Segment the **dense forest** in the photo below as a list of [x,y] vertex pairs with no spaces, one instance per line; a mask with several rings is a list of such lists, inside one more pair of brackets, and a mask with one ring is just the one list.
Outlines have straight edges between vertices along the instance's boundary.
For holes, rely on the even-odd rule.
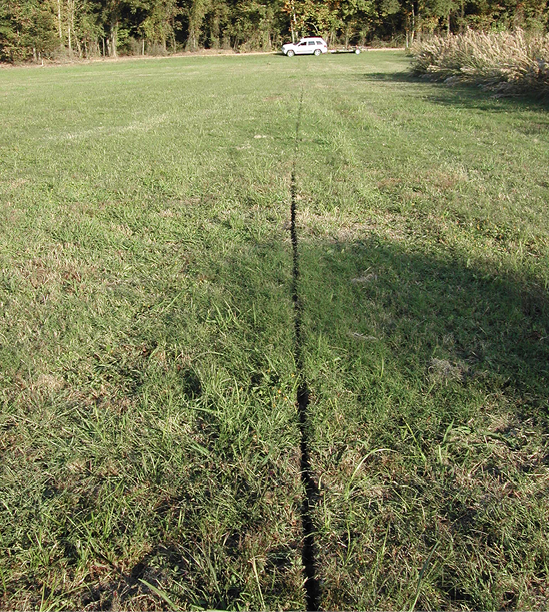
[[202,49],[229,49],[240,51],[276,49],[281,43],[307,35],[323,35],[330,44],[367,44],[382,42],[404,45],[434,32],[459,32],[469,27],[486,30],[498,30],[518,27],[540,31],[547,30],[549,21],[548,0],[0,0],[0,60],[11,62],[31,60],[84,58],[104,56],[151,54],[155,55]]

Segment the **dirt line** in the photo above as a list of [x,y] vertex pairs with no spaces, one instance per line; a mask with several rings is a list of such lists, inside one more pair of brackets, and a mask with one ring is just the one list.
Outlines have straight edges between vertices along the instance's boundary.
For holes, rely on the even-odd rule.
[[309,402],[309,391],[303,367],[303,350],[302,319],[303,305],[300,295],[299,281],[300,275],[298,240],[296,223],[297,205],[297,195],[296,162],[298,154],[304,91],[302,87],[296,125],[294,157],[293,162],[290,187],[291,197],[291,238],[293,254],[293,272],[292,295],[294,310],[295,343],[294,352],[298,379],[297,402],[301,440],[300,444],[301,454],[300,469],[304,495],[301,512],[303,537],[302,562],[305,577],[306,607],[307,611],[314,611],[319,610],[319,585],[316,576],[316,549],[314,537],[314,527],[311,515],[311,510],[318,495],[318,491],[311,473],[309,450],[308,421],[307,417]]

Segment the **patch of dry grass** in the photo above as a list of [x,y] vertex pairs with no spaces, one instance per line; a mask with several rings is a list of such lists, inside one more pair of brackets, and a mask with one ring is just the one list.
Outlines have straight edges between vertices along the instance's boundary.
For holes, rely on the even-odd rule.
[[519,29],[513,32],[499,32],[485,33],[468,30],[465,34],[453,35],[446,37],[436,36],[429,40],[416,45],[413,50],[414,57],[413,68],[415,73],[429,76],[437,80],[445,80],[449,82],[465,82],[482,84],[486,88],[502,93],[524,93],[545,94],[549,93],[549,34],[542,35],[527,33]]

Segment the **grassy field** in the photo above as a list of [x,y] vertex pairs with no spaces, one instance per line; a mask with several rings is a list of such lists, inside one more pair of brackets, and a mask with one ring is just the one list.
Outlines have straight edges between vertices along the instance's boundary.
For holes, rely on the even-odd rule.
[[[420,82],[407,76],[408,59],[398,52],[370,52],[355,56],[290,59],[269,55],[149,60],[0,71],[0,609],[303,609],[300,449],[296,396],[300,375],[295,364],[289,179],[295,162],[303,319],[303,376],[310,390],[308,430],[312,471],[318,490],[313,509],[321,605],[324,609],[447,610],[546,609],[549,605],[549,365],[549,179],[549,109],[533,102],[493,99],[478,91]],[[296,125],[302,92],[303,104],[296,154]]]

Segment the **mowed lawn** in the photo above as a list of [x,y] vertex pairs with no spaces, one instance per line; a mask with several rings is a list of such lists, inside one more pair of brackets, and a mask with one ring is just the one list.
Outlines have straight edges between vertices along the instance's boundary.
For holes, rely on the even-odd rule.
[[[296,396],[302,373],[310,391],[308,430],[313,477],[319,490],[312,506],[322,607],[326,609],[547,609],[549,605],[549,299],[549,120],[546,107],[534,101],[494,99],[477,89],[451,88],[409,78],[404,53],[372,51],[361,55],[289,58],[271,55],[175,58],[0,71],[0,609],[303,609],[300,443]],[[297,193],[304,372],[295,367],[289,184],[294,162]]]

